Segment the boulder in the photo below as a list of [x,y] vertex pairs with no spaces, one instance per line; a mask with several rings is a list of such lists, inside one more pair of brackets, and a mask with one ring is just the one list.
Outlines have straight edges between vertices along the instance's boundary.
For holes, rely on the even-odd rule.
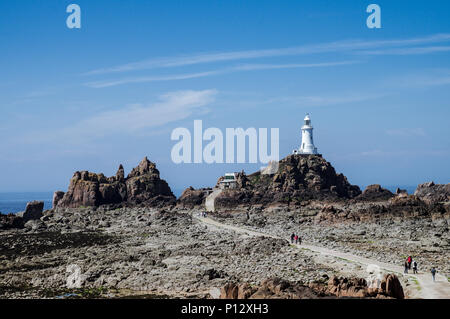
[[427,203],[432,204],[442,202],[446,202],[450,201],[450,184],[436,184],[433,182],[427,182],[429,183],[420,184],[415,191],[414,194],[416,196]]
[[407,190],[398,188],[396,188],[396,192],[394,193],[397,195],[404,196],[406,195],[407,197],[408,193]]
[[348,297],[363,298],[368,296],[368,289],[366,280],[362,278],[339,278],[334,276],[328,280],[328,292],[338,297]]
[[316,291],[312,288],[305,286],[300,283],[294,283],[278,278],[270,278],[263,281],[257,286],[251,286],[247,283],[228,283],[221,288],[220,298],[223,299],[313,299],[327,296],[321,292]]
[[394,195],[394,194],[388,190],[384,188],[383,188],[378,184],[374,184],[366,187],[366,188],[362,193],[362,194],[357,197],[357,200],[366,201],[380,201],[387,200],[395,196]]
[[31,230],[42,230],[46,228],[46,226],[44,222],[40,220],[28,220],[24,225],[25,228]]
[[387,298],[404,299],[404,293],[400,282],[397,276],[393,274],[386,274],[382,280],[379,288],[369,288],[365,279],[361,278],[346,278],[333,276],[328,282],[328,286],[325,291],[339,297],[371,298]]
[[55,191],[53,195],[52,206],[54,208],[56,208],[58,204],[62,199],[63,198],[65,193],[62,191]]
[[0,230],[4,229],[19,228],[19,229],[24,227],[24,225],[23,218],[15,214],[9,213],[11,214],[1,214],[0,212]]
[[23,212],[18,213],[17,216],[23,218],[23,222],[25,223],[31,220],[39,220],[43,215],[44,202],[42,201],[34,201],[27,203],[27,205],[25,211]]
[[189,188],[185,189],[180,197],[177,201],[177,205],[178,205],[184,208],[191,208],[198,207],[205,204],[205,200],[208,195],[214,191],[210,188],[208,188],[194,189],[191,185]]
[[381,283],[381,292],[387,296],[397,299],[403,299],[405,298],[403,289],[399,280],[397,276],[393,274],[386,274],[383,279]]

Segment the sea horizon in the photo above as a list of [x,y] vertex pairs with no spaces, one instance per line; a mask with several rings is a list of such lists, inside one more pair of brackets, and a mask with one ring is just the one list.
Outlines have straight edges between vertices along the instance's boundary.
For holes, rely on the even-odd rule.
[[0,192],[0,213],[7,214],[11,213],[15,214],[25,210],[27,203],[33,201],[44,201],[44,210],[52,209],[52,204],[53,192]]

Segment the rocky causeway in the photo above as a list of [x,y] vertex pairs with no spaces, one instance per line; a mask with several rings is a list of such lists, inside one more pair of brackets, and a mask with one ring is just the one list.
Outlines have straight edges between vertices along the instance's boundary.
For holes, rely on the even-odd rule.
[[[422,298],[420,284],[415,277],[394,271],[381,274],[376,288],[370,285],[369,279],[373,275],[364,264],[316,252],[288,241],[292,232],[299,234],[304,244],[330,249],[401,267],[408,255],[419,262],[419,273],[428,274],[431,267],[436,267],[441,278],[450,279],[450,253],[450,184],[436,185],[431,182],[419,185],[413,195],[400,190],[393,194],[379,185],[372,185],[363,191],[350,183],[344,175],[336,173],[332,165],[319,155],[291,155],[280,161],[278,172],[270,175],[259,172],[247,175],[243,172],[236,174],[236,188],[219,190],[221,178],[216,186],[203,189],[187,188],[177,200],[167,183],[161,179],[155,164],[146,158],[126,176],[122,165],[114,177],[88,172],[76,172],[70,181],[67,192],[55,191],[52,210],[43,211],[42,202],[31,202],[21,215],[0,215],[0,298],[343,298]],[[216,189],[213,210],[204,217],[206,199]]]

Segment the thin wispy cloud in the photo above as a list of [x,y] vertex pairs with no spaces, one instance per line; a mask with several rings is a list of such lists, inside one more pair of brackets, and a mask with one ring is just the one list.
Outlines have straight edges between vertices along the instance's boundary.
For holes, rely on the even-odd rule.
[[445,33],[406,39],[382,40],[377,40],[369,41],[357,40],[339,41],[286,48],[267,49],[242,51],[207,53],[170,57],[155,58],[106,68],[95,69],[84,74],[86,75],[105,74],[110,73],[127,72],[147,69],[176,67],[208,63],[228,61],[286,56],[292,56],[310,54],[336,52],[355,51],[373,48],[381,48],[386,49],[392,47],[396,47],[420,45],[450,41],[450,34]]
[[386,130],[386,134],[391,136],[410,137],[426,136],[425,130],[422,128],[398,128],[396,129],[392,129]]
[[334,95],[330,94],[326,95],[306,96],[289,96],[273,98],[258,102],[257,104],[287,104],[291,106],[308,107],[316,107],[332,105],[337,105],[354,103],[381,98],[387,95],[386,93],[367,93],[353,94],[349,93],[349,94]]
[[436,53],[442,52],[446,52],[450,51],[450,46],[433,46],[429,47],[416,47],[404,48],[400,48],[381,50],[365,51],[361,51],[357,52],[358,54],[373,55],[416,55]]
[[140,83],[160,81],[164,81],[181,80],[197,78],[209,76],[218,74],[222,73],[219,71],[209,71],[205,72],[193,73],[173,75],[163,76],[152,76],[130,77],[120,79],[100,81],[89,82],[84,85],[94,88],[102,88],[134,83]]
[[418,73],[413,73],[407,74],[393,78],[385,83],[386,86],[394,86],[398,88],[403,88],[407,89],[412,88],[423,88],[450,85],[450,70],[442,69],[436,70],[428,70]]
[[102,88],[121,85],[125,84],[164,81],[181,80],[205,77],[236,72],[278,69],[312,68],[339,66],[359,63],[359,61],[339,61],[335,62],[314,63],[304,64],[244,64],[233,67],[203,72],[181,74],[164,76],[144,76],[128,77],[119,79],[89,82],[86,85],[93,88]]
[[111,111],[103,112],[80,121],[71,126],[62,129],[58,129],[58,133],[46,131],[44,132],[34,132],[33,134],[17,139],[16,142],[33,143],[31,144],[62,141],[66,144],[81,144],[87,141],[117,134],[124,134],[137,135],[141,134],[143,129],[151,129],[164,126],[163,125],[187,118],[204,107],[214,102],[218,91],[214,89],[197,91],[191,90],[170,92],[160,96],[159,102],[148,104],[149,105],[139,104],[129,105],[121,109]]

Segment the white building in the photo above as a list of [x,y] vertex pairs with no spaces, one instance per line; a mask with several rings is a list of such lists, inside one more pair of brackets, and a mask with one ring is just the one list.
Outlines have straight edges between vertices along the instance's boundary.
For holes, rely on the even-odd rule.
[[236,175],[235,173],[226,173],[222,181],[220,181],[220,188],[224,189],[231,188],[233,189],[236,188],[237,184]]
[[317,148],[314,146],[313,135],[313,128],[311,124],[311,120],[309,114],[307,114],[304,119],[304,124],[301,129],[302,131],[302,142],[300,147],[299,150],[294,150],[294,154],[318,154]]

